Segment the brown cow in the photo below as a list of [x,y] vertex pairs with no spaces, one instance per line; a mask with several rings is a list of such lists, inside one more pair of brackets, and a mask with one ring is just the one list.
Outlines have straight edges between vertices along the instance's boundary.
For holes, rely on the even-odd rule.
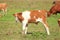
[[57,5],[53,5],[50,10],[49,9],[48,16],[50,16],[52,14],[56,14],[57,16],[57,13],[60,13],[60,4],[55,4]]
[[28,23],[35,23],[35,24],[39,22],[41,22],[45,27],[48,35],[50,35],[50,34],[47,21],[46,19],[47,17],[47,11],[43,10],[34,10],[32,11],[26,11],[19,13],[15,13],[14,15],[16,18],[16,22],[18,19],[21,23],[22,22],[23,29],[23,33],[26,34],[27,33],[27,29]]
[[53,4],[60,4],[60,1],[54,1]]
[[0,10],[4,11],[2,12],[5,13],[7,12],[7,4],[5,3],[0,3]]

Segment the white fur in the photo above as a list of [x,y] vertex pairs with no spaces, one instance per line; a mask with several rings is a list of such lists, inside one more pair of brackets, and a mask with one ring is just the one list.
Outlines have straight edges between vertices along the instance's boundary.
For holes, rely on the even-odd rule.
[[46,25],[45,23],[44,25],[45,27],[48,35],[50,35],[49,29]]
[[36,18],[36,22],[39,22],[37,21],[42,22],[42,18],[38,18],[37,20]]
[[37,11],[42,12],[40,10]]
[[27,29],[26,24],[28,23],[28,19],[30,19],[30,11],[26,11],[22,12],[22,17],[25,19],[22,21],[23,27],[24,34],[28,33],[27,32]]
[[26,11],[22,12],[22,15],[24,19],[30,19],[30,11]]
[[18,21],[17,15],[16,17],[16,21]]
[[26,34],[27,32],[26,24],[28,23],[28,20],[24,20],[22,21],[23,29],[23,33]]
[[29,27],[26,27],[25,30],[25,34],[27,34],[27,28]]

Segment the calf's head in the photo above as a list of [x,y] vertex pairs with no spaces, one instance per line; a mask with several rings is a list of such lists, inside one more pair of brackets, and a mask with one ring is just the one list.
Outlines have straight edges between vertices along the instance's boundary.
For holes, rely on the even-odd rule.
[[18,21],[23,22],[21,21],[25,18],[22,17],[22,13],[16,13],[12,15],[15,16],[16,22]]

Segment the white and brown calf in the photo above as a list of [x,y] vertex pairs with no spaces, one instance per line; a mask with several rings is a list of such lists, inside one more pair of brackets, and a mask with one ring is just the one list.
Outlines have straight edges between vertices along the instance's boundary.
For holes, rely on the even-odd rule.
[[23,33],[26,34],[27,32],[27,27],[28,23],[36,23],[41,22],[45,27],[48,35],[50,35],[50,34],[47,22],[46,17],[47,19],[47,11],[43,10],[34,10],[32,11],[26,11],[19,13],[15,13],[14,15],[16,18],[16,22],[18,19],[21,23],[22,22],[23,29]]

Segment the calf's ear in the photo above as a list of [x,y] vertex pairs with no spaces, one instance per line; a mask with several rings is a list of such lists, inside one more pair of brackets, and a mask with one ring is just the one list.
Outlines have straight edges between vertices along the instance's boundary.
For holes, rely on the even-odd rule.
[[12,15],[15,16],[15,14]]
[[55,4],[55,1],[52,3]]

